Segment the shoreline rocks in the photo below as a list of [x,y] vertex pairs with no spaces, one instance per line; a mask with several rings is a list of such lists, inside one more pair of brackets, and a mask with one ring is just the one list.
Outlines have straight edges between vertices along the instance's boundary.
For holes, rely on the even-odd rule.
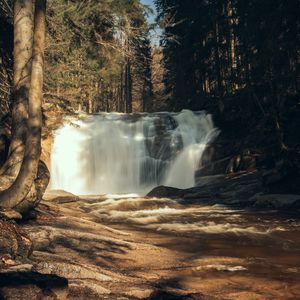
[[181,189],[165,186],[156,187],[146,195],[149,197],[158,197],[183,198],[180,200],[184,205],[185,201],[198,203],[221,204],[246,208],[263,209],[282,209],[286,210],[293,209],[300,209],[300,194],[292,194],[268,193],[263,186],[261,172],[254,171],[252,172],[241,172],[225,175],[220,174],[218,175],[206,176],[198,178],[198,186],[186,189]]

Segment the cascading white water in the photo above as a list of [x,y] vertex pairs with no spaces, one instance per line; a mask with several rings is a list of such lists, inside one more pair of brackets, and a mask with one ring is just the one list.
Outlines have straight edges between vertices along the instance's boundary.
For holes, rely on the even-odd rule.
[[130,193],[145,194],[157,185],[166,185],[181,188],[193,187],[195,183],[194,174],[200,163],[201,157],[207,143],[212,141],[219,132],[214,128],[211,116],[201,112],[195,113],[185,109],[179,113],[129,114],[105,113],[87,116],[82,120],[77,120],[56,131],[51,157],[51,168],[52,174],[51,189],[62,189],[77,194],[85,194]]

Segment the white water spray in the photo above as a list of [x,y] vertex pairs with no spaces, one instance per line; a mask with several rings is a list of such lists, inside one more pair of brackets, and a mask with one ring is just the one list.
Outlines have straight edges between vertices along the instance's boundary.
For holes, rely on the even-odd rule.
[[194,174],[201,161],[201,157],[207,143],[212,141],[219,132],[214,128],[211,116],[203,112],[195,113],[185,110],[180,113],[130,114],[104,113],[88,116],[83,120],[78,120],[56,131],[51,158],[52,179],[51,184],[51,189],[62,189],[75,194],[83,194],[132,193],[145,194],[158,185],[165,185],[182,188],[187,188],[195,185]]

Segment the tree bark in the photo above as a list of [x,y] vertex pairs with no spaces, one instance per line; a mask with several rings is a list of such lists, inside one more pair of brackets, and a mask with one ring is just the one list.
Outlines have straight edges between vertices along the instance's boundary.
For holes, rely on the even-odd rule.
[[33,48],[32,66],[28,106],[27,135],[26,140],[24,158],[18,176],[12,185],[7,189],[0,193],[0,205],[4,207],[14,208],[22,212],[25,212],[36,204],[35,202],[26,201],[26,197],[31,189],[37,176],[39,162],[41,150],[42,110],[41,112],[42,98],[43,76],[44,59],[45,25],[46,0],[35,0],[34,25]]
[[126,59],[125,72],[125,112],[127,113],[131,113],[132,111],[132,87],[131,68],[131,63],[129,58]]
[[3,174],[13,176],[17,176],[23,159],[26,136],[26,124],[28,116],[28,98],[30,83],[31,62],[32,56],[33,23],[33,8],[32,1],[26,0],[14,0],[14,48],[13,55],[14,59],[13,72],[13,101],[14,99],[12,110],[12,137],[10,146],[8,159],[0,170],[0,174]]
[[219,44],[219,28],[218,21],[216,20],[214,25],[215,51],[215,57],[216,63],[215,61],[216,67],[217,85],[217,89],[218,101],[219,111],[222,113],[224,109],[223,98],[223,86],[222,82],[221,65],[220,53]]

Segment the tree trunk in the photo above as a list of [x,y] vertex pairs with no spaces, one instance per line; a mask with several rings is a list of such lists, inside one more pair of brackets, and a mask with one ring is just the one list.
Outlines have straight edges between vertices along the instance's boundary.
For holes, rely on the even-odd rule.
[[131,63],[129,58],[128,57],[126,61],[125,72],[125,112],[127,113],[131,113],[132,111],[132,87],[131,68]]
[[88,95],[88,113],[91,114],[93,113],[93,101],[90,95]]
[[26,136],[26,124],[28,116],[28,98],[30,83],[31,62],[32,56],[33,23],[33,8],[32,1],[20,0],[14,0],[14,49],[13,53],[14,59],[13,74],[13,101],[14,99],[12,110],[12,138],[10,146],[8,159],[3,166],[0,173],[6,175],[17,176],[23,159]]
[[125,112],[125,108],[124,110],[125,105],[124,104],[125,98],[124,94],[125,96],[124,89],[125,91],[124,82],[124,67],[122,63],[121,69],[120,90],[119,108],[119,112]]
[[29,95],[28,111],[27,132],[24,157],[18,176],[12,185],[7,189],[0,193],[0,206],[14,208],[22,212],[25,212],[36,204],[34,200],[26,201],[26,197],[31,189],[37,176],[39,162],[41,150],[42,110],[41,112],[42,98],[43,76],[44,59],[45,25],[46,0],[35,0],[34,25],[33,50],[31,77]]
[[219,28],[218,23],[219,22],[215,21],[214,27],[215,33],[214,31],[215,39],[215,58],[217,82],[217,89],[218,101],[219,111],[222,113],[224,109],[223,98],[223,86],[222,82],[221,65],[220,53],[219,44]]

